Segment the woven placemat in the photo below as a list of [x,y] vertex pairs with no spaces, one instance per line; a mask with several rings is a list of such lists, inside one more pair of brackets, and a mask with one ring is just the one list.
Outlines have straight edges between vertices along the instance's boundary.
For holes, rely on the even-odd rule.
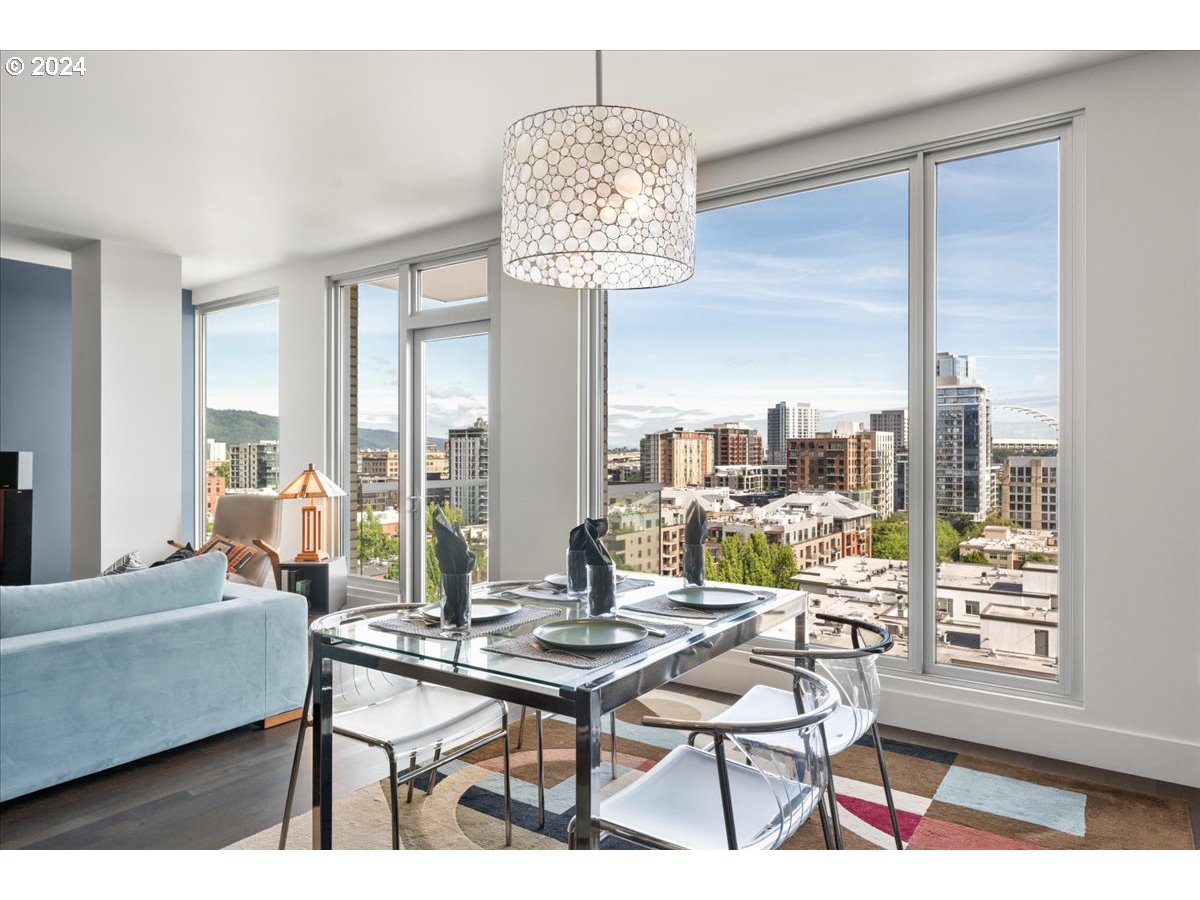
[[[534,582],[526,587],[510,589],[504,593],[530,599],[545,600],[556,602],[583,602],[569,599],[566,594],[565,589],[558,588],[545,582]],[[648,579],[626,578],[616,584],[616,593],[619,594],[652,586],[654,582]]]
[[[515,613],[486,623],[473,624],[468,632],[463,636],[468,638],[485,636],[513,628],[520,625],[563,614],[562,610],[552,608],[525,606]],[[439,621],[426,619],[422,614],[419,618],[409,618],[403,614],[380,619],[369,623],[370,627],[379,630],[411,636],[427,638],[442,638]]]
[[647,613],[658,615],[705,620],[713,620],[742,608],[773,599],[776,595],[774,591],[761,590],[755,592],[758,598],[748,602],[742,606],[716,610],[701,610],[679,605],[670,600],[666,595],[662,595],[619,608],[625,611]]
[[575,668],[588,669],[599,668],[640,654],[688,633],[693,630],[688,626],[669,624],[657,624],[653,627],[667,633],[662,637],[651,635],[636,643],[615,650],[579,654],[551,649],[540,644],[532,633],[500,641],[483,648],[487,652],[493,652],[511,656],[550,662]]

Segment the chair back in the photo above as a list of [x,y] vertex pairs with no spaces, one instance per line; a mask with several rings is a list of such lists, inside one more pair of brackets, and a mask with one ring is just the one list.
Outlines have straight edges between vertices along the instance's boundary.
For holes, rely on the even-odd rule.
[[[713,738],[728,845],[732,849],[762,849],[778,847],[794,834],[815,810],[826,784],[827,762],[820,727],[838,706],[838,690],[822,676],[803,669],[791,669],[797,708],[796,715],[770,720],[704,722],[647,717],[643,719],[643,725],[672,728],[709,735]],[[753,769],[769,788],[776,808],[774,814],[763,818],[756,832],[735,828],[730,765]],[[797,736],[785,750],[753,739],[755,735],[787,733]],[[732,745],[745,764],[729,758],[728,745]],[[759,662],[773,668],[771,661],[763,660]]]
[[[262,494],[225,494],[218,499],[213,519],[213,533],[252,546],[255,539],[261,540],[274,547],[278,547],[281,528],[281,504],[276,496]],[[253,585],[260,586],[270,581],[273,587],[273,573],[270,559],[267,554],[256,548],[256,554],[239,574]]]

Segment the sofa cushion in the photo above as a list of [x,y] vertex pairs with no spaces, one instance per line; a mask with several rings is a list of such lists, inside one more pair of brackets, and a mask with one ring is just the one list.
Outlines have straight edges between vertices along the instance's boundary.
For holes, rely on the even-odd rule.
[[223,554],[213,553],[168,566],[109,576],[55,584],[8,587],[0,588],[0,638],[4,638],[220,602],[227,564]]

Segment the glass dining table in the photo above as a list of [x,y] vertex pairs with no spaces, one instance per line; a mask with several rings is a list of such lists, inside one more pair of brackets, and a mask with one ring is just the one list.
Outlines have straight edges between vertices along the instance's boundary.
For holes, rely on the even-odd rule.
[[[312,716],[314,740],[312,775],[313,849],[332,848],[333,814],[332,742],[333,696],[332,669],[334,661],[446,686],[571,719],[575,721],[575,849],[594,849],[600,840],[591,823],[598,809],[602,781],[601,746],[603,716],[768,631],[790,638],[799,648],[807,635],[808,595],[804,591],[777,590],[759,602],[694,618],[628,612],[624,609],[681,587],[682,579],[624,573],[652,583],[617,595],[617,615],[651,628],[686,625],[686,632],[669,631],[671,637],[616,661],[587,669],[547,659],[511,655],[486,649],[526,633],[555,618],[526,622],[483,635],[454,638],[417,636],[379,629],[369,615],[357,616],[352,608],[339,621],[319,620],[312,627]],[[521,605],[554,608],[562,619],[587,615],[576,602],[520,598]]]

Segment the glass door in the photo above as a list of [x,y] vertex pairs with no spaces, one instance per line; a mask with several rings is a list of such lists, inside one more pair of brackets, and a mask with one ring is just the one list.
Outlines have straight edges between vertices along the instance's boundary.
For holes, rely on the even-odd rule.
[[440,572],[433,546],[432,517],[436,508],[441,507],[451,521],[459,524],[476,558],[474,581],[486,580],[488,567],[489,423],[489,326],[487,321],[412,331],[413,388],[413,425],[409,458],[416,463],[411,482],[416,489],[409,499],[412,542],[410,596],[436,600]]

